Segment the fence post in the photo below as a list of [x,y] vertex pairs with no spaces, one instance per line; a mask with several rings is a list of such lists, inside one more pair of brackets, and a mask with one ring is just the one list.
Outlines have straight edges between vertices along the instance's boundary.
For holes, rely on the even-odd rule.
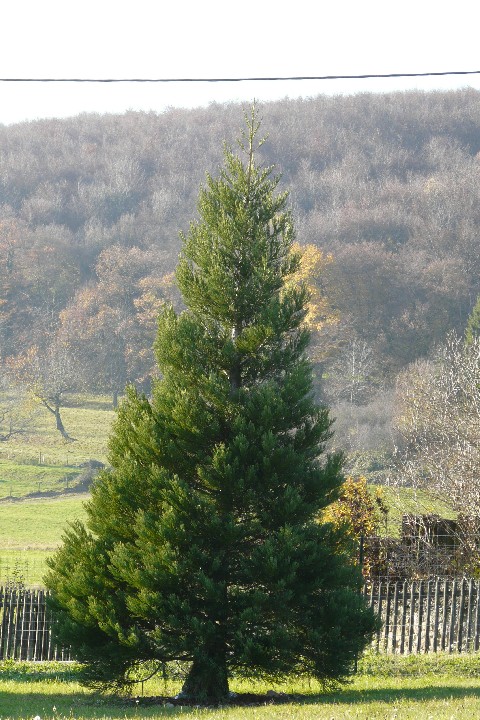
[[407,607],[407,583],[408,582],[404,581],[402,591],[402,614],[401,631],[400,654],[404,655],[405,643],[406,629]]
[[391,648],[393,653],[397,652],[396,651],[396,644],[397,646],[396,640],[398,620],[398,607],[399,601],[398,595],[399,583],[400,582],[396,581],[394,587],[394,597],[393,618],[392,637]]
[[461,590],[460,594],[459,607],[458,619],[457,638],[457,652],[462,652],[463,636],[463,624],[464,620],[465,591],[465,581],[466,580],[462,579]]
[[441,640],[441,649],[443,652],[446,648],[446,639],[447,617],[448,605],[449,585],[449,581],[445,579],[444,583],[443,604],[442,629]]
[[477,580],[476,585],[476,609],[475,613],[474,636],[474,650],[477,651],[479,650],[479,643],[480,621],[480,590],[479,583]]
[[416,650],[419,654],[421,650],[422,632],[423,614],[424,590],[424,581],[421,579],[419,587],[419,595],[418,618],[418,626],[417,637]]
[[[378,606],[377,613],[380,619],[382,619],[382,607],[383,599],[382,592],[383,590],[382,583],[381,580],[378,584]],[[381,629],[379,626],[377,633],[376,647],[378,653],[380,646]]]
[[433,644],[433,651],[437,653],[438,645],[438,640],[439,618],[439,603],[440,585],[440,581],[437,577],[435,584],[434,614]]
[[431,594],[432,582],[430,579],[427,583],[426,613],[425,628],[425,635],[424,652],[427,653],[430,648],[430,636],[431,614]]
[[448,651],[450,654],[453,650],[454,638],[455,625],[456,615],[456,606],[457,584],[456,578],[453,582],[452,592],[451,609],[450,621],[449,632],[449,642]]
[[410,600],[410,607],[409,626],[408,645],[408,649],[409,655],[412,651],[414,634],[415,604],[416,597],[415,599],[416,584],[414,580],[411,585]]
[[470,649],[471,651],[472,639],[472,617],[473,595],[473,579],[470,579],[469,583],[468,594],[467,619],[467,631],[465,649],[467,653]]

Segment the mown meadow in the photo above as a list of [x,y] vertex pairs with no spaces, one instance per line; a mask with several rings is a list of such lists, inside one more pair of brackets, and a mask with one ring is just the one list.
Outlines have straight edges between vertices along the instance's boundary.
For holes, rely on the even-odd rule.
[[[115,414],[110,398],[103,396],[71,395],[62,411],[62,417],[69,434],[76,438],[74,442],[66,442],[56,430],[51,414],[41,408],[33,431],[0,444],[0,585],[10,580],[22,579],[28,586],[41,586],[46,567],[46,559],[59,544],[66,522],[85,517],[84,502],[89,498],[83,487],[76,487],[82,478],[85,464],[92,460],[107,463],[108,439]],[[416,492],[408,488],[399,489],[383,487],[384,502],[389,509],[387,522],[382,532],[395,535],[399,533],[402,512],[435,513],[449,517],[448,509],[441,506],[425,492]]]
[[[179,716],[204,719],[259,720],[263,718],[309,720],[339,720],[345,718],[389,718],[397,720],[414,718],[465,719],[480,715],[480,655],[454,657],[446,655],[390,657],[368,653],[359,663],[358,672],[347,685],[334,692],[322,693],[320,686],[295,679],[279,685],[233,681],[231,689],[241,692],[263,693],[270,688],[296,696],[291,702],[277,705],[204,709],[142,705],[140,684],[132,688],[133,699],[104,696],[86,689],[80,683],[76,664],[0,662],[0,720],[21,720],[38,716],[43,720],[142,719]],[[0,583],[20,579],[30,586],[41,586],[47,558],[59,543],[66,522],[85,516],[84,504],[89,494],[76,488],[84,463],[91,460],[106,462],[108,437],[115,413],[108,398],[72,396],[63,413],[65,425],[76,441],[67,444],[55,430],[51,417],[45,411],[31,436],[18,438],[0,446]],[[444,512],[429,496],[404,489],[400,497],[397,490],[386,487],[383,497],[389,509],[387,532],[397,532],[402,512]],[[146,683],[143,690],[145,696],[170,695],[178,691],[181,685],[157,678]]]
[[56,430],[52,415],[45,410],[39,409],[34,428],[27,434],[16,437],[0,445],[0,584],[10,580],[22,579],[29,586],[41,585],[46,566],[45,561],[59,543],[65,523],[84,516],[83,504],[88,496],[83,487],[77,487],[85,473],[85,464],[92,460],[106,463],[108,437],[115,414],[109,398],[101,396],[87,396],[71,395],[61,413],[64,423],[75,442],[66,442]]
[[[368,654],[359,661],[358,672],[349,683],[334,692],[323,692],[317,684],[291,679],[280,685],[235,681],[230,684],[234,691],[263,693],[270,688],[293,695],[291,701],[282,704],[216,708],[166,707],[160,704],[148,705],[142,699],[140,683],[134,687],[130,698],[109,697],[87,690],[78,683],[78,667],[73,664],[47,663],[0,663],[0,717],[4,720],[28,720],[38,715],[42,720],[116,720],[173,717],[198,718],[205,720],[261,720],[269,718],[276,720],[342,720],[351,718],[405,720],[431,719],[440,720],[469,720],[480,715],[480,659],[479,655],[459,656],[435,655],[402,657]],[[154,678],[143,686],[144,698],[161,695],[170,695],[178,690],[179,684]]]
[[112,421],[115,415],[110,399],[105,396],[79,395],[70,395],[61,411],[62,419],[67,431],[76,441],[70,442],[65,441],[56,429],[53,416],[45,409],[38,405],[34,423],[27,433],[15,436],[0,445],[0,498],[11,497],[19,497],[29,492],[53,490],[65,488],[68,483],[62,481],[62,477],[69,474],[73,477],[79,471],[78,466],[91,459],[106,462],[107,443]]

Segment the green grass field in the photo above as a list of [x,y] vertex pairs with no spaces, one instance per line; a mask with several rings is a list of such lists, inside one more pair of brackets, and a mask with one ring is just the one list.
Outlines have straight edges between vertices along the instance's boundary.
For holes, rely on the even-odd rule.
[[[404,487],[397,488],[390,486],[383,486],[382,489],[384,501],[388,508],[389,512],[386,527],[382,528],[382,534],[393,536],[399,536],[403,514],[434,514],[446,518],[454,518],[455,514],[447,504],[433,497],[427,491]],[[379,486],[372,486],[373,491]]]
[[[43,576],[46,570],[46,559],[59,544],[63,529],[67,522],[77,518],[81,519],[85,518],[84,502],[89,498],[87,493],[55,497],[31,498],[0,501],[0,585],[11,579],[13,574],[22,576],[28,586],[41,586]],[[449,509],[428,497],[427,493],[415,493],[409,489],[394,490],[390,488],[385,488],[385,500],[390,510],[387,530],[388,534],[399,535],[402,512],[435,512],[446,517],[450,516]]]
[[106,463],[108,438],[115,414],[109,398],[102,396],[81,396],[73,395],[68,397],[68,405],[61,413],[68,433],[76,438],[75,442],[66,442],[55,428],[53,416],[45,410],[39,412],[34,428],[28,435],[16,437],[0,445],[0,585],[14,576],[23,578],[29,586],[41,585],[43,575],[46,569],[45,561],[60,541],[63,528],[68,520],[84,516],[83,504],[87,495],[63,495],[56,498],[44,497],[32,499],[24,497],[32,493],[58,492],[73,488],[82,471],[81,464],[92,459]]
[[[66,521],[84,517],[83,503],[87,495],[27,498],[32,493],[60,492],[73,489],[82,471],[81,464],[92,459],[106,462],[108,439],[115,414],[109,397],[102,396],[70,395],[62,415],[68,434],[76,438],[75,442],[66,442],[55,428],[52,415],[45,410],[39,412],[34,428],[29,435],[21,436],[0,444],[0,585],[14,575],[21,576],[29,586],[41,585],[46,566],[45,561],[59,542]],[[406,488],[384,487],[384,499],[389,509],[387,525],[381,530],[383,534],[399,535],[402,513],[435,513],[447,518],[452,516],[449,508],[430,497],[427,493]]]
[[21,497],[27,494],[42,491],[63,489],[73,484],[76,476],[80,473],[79,465],[91,459],[106,462],[108,438],[115,413],[108,398],[104,397],[72,395],[68,397],[68,405],[62,411],[62,416],[66,430],[76,441],[67,443],[55,428],[53,416],[44,409],[39,409],[36,422],[29,434],[15,437],[0,445],[0,498],[13,497]]
[[[470,720],[480,715],[480,655],[459,656],[437,655],[397,657],[369,654],[359,662],[359,671],[352,681],[336,692],[323,693],[317,684],[301,682],[293,678],[280,685],[231,681],[231,689],[241,692],[264,692],[270,688],[296,695],[294,702],[278,705],[205,709],[183,707],[167,708],[159,706],[142,707],[141,703],[101,696],[82,687],[77,680],[78,667],[71,664],[49,663],[0,663],[0,717],[4,720],[30,720],[37,715],[43,720],[116,720],[173,717],[201,718],[205,720],[261,720],[269,718],[276,720],[341,720],[355,718],[367,720]],[[144,695],[170,695],[178,691],[180,685],[154,680],[145,684]],[[133,691],[133,696],[142,693],[139,684]]]
[[32,493],[54,491],[62,491],[73,486],[80,473],[80,469],[62,465],[57,465],[22,463],[12,460],[0,459],[0,499],[11,498],[20,498]]
[[63,530],[67,522],[78,518],[82,520],[85,516],[83,504],[88,497],[87,493],[43,499],[33,499],[0,503],[0,585],[10,580],[21,578],[28,586],[43,586],[42,578],[47,568],[46,559],[59,544]]
[[[68,521],[85,518],[84,502],[89,498],[87,493],[48,498],[32,498],[0,501],[0,585],[11,579],[14,572],[22,577],[28,586],[41,586],[43,576],[46,570],[46,559],[60,542],[63,529]],[[446,517],[450,516],[449,509],[430,499],[426,493],[422,493],[419,506],[418,497],[410,489],[403,489],[398,491],[385,488],[385,499],[390,509],[387,533],[393,535],[399,535],[402,512],[435,512]]]
[[0,503],[0,523],[2,535],[2,546],[6,549],[51,549],[57,546],[63,528],[66,522],[84,516],[83,503],[88,495],[67,495],[56,498],[24,500],[20,502]]

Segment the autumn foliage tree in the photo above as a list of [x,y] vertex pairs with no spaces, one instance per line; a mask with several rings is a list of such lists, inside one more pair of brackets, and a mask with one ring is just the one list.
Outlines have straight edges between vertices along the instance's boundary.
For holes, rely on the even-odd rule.
[[152,252],[146,252],[137,247],[129,248],[112,247],[100,255],[96,268],[97,282],[79,290],[71,302],[60,314],[59,334],[75,354],[79,371],[86,386],[98,392],[110,392],[114,407],[128,382],[146,386],[151,379],[154,363],[153,350],[158,314],[168,298],[175,297],[171,274],[162,272],[158,257]]
[[325,252],[313,244],[301,245],[295,241],[292,251],[300,255],[300,265],[288,282],[293,285],[304,282],[309,294],[306,309],[305,323],[311,334],[311,340],[309,350],[309,356],[313,363],[325,361],[336,349],[335,337],[337,327],[340,321],[340,315],[338,310],[334,308],[324,286],[323,280],[326,269],[333,261],[332,255]]
[[322,512],[322,521],[332,523],[334,527],[343,529],[344,533],[342,541],[350,544],[351,550],[360,564],[365,577],[369,577],[372,569],[372,559],[368,542],[363,542],[369,538],[378,535],[387,524],[389,510],[384,499],[382,489],[378,487],[374,490],[368,487],[367,479],[363,476],[355,477],[347,475],[340,490],[339,497]]
[[73,646],[89,680],[104,685],[126,685],[134,672],[155,660],[160,665],[174,659],[189,663],[182,694],[191,701],[216,703],[228,700],[230,676],[273,677],[295,674],[317,678],[327,685],[345,677],[376,625],[360,594],[361,576],[340,541],[344,530],[318,521],[319,512],[337,496],[342,483],[341,455],[325,455],[325,444],[331,433],[328,411],[314,404],[311,366],[306,356],[309,334],[303,325],[309,297],[305,287],[287,283],[299,266],[299,256],[291,251],[294,234],[292,217],[286,206],[286,195],[277,193],[278,178],[256,162],[258,123],[253,113],[241,140],[239,156],[227,148],[219,178],[209,176],[199,199],[199,218],[185,235],[177,278],[187,309],[179,315],[170,306],[161,313],[155,351],[162,377],[155,383],[151,401],[131,390],[121,407],[110,444],[111,470],[100,475],[94,486],[86,526],[78,522],[67,530],[63,544],[51,561],[47,582],[58,618],[58,638]]
[[380,487],[373,491],[369,489],[367,481],[364,476],[355,477],[347,476],[340,490],[340,494],[337,500],[326,508],[323,515],[323,519],[336,525],[346,525],[350,536],[358,541],[362,535],[368,537],[377,533],[388,512],[387,508],[383,499],[383,494]]

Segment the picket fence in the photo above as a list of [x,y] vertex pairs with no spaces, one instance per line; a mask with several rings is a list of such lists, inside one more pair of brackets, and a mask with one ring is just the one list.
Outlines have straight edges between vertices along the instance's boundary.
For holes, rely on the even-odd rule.
[[44,660],[70,660],[70,650],[55,645],[52,638],[52,627],[55,620],[46,604],[47,591],[0,587],[0,660],[8,659],[37,661]]
[[364,586],[364,595],[368,603],[382,620],[382,625],[376,636],[374,644],[378,650],[389,653],[406,654],[445,651],[450,653],[479,651],[480,645],[480,583],[472,579],[458,579],[449,580],[439,579],[408,582],[377,582]]
[[[373,646],[380,652],[403,654],[446,651],[450,653],[478,651],[480,647],[480,582],[470,579],[436,579],[413,582],[375,582],[364,584],[363,593],[367,602],[381,618],[382,624],[374,640]],[[71,660],[70,650],[55,645],[52,638],[52,627],[55,620],[46,604],[47,591],[9,588],[0,588],[0,660],[9,658],[20,660]]]

